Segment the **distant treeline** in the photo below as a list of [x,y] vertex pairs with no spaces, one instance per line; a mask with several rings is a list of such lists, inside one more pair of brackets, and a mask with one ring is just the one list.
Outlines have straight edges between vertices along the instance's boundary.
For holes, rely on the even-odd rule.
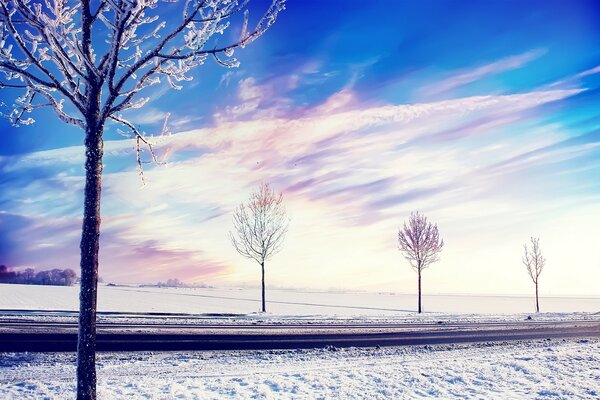
[[0,283],[19,284],[46,285],[69,286],[73,285],[76,281],[77,276],[74,270],[69,268],[63,269],[56,268],[49,270],[45,270],[37,272],[32,268],[16,271],[5,265],[0,265]]
[[203,283],[189,284],[181,281],[177,278],[173,278],[175,279],[169,279],[165,282],[159,282],[155,285],[141,285],[144,286],[150,286],[167,287],[171,287],[194,288],[211,288],[212,286]]

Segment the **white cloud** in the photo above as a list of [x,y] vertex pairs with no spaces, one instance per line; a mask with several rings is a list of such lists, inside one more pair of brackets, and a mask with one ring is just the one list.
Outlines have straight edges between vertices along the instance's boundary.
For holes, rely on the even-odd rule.
[[[451,280],[444,282],[432,276],[430,291],[469,291],[469,282],[447,277],[467,270],[480,291],[491,289],[495,281],[502,283],[495,291],[526,291],[527,283],[515,285],[495,271],[513,260],[509,252],[524,234],[535,227],[541,236],[557,234],[550,221],[573,215],[568,206],[577,201],[567,193],[556,198],[529,196],[509,188],[528,183],[535,190],[547,190],[548,181],[526,182],[530,170],[554,159],[565,160],[595,151],[594,146],[580,145],[554,150],[544,149],[568,136],[558,125],[514,135],[508,128],[522,120],[532,118],[536,106],[575,95],[581,90],[554,90],[502,96],[483,96],[420,104],[359,107],[348,88],[315,109],[279,114],[263,109],[250,120],[224,119],[213,127],[177,133],[161,146],[177,153],[184,149],[188,157],[147,171],[150,184],[142,190],[132,162],[131,172],[106,173],[104,197],[105,227],[113,227],[123,244],[121,256],[127,259],[125,248],[142,246],[161,251],[176,259],[180,270],[201,281],[202,269],[195,277],[193,265],[207,261],[228,267],[210,269],[213,279],[223,282],[254,281],[255,267],[234,253],[227,239],[231,211],[259,181],[268,180],[284,192],[292,222],[284,251],[273,260],[269,275],[272,284],[307,286],[377,287],[389,290],[412,290],[412,273],[395,250],[395,230],[409,210],[420,209],[439,222],[449,243],[439,267],[440,275]],[[31,154],[13,168],[81,162],[82,148],[69,148]],[[249,102],[270,92],[251,80],[240,84],[240,99]],[[130,142],[107,142],[107,164],[115,156],[131,153]],[[499,163],[538,149],[540,155],[498,167]],[[580,255],[581,271],[589,271],[587,255]],[[582,219],[581,235],[588,235],[592,227]],[[122,266],[113,265],[110,273],[117,277]],[[489,260],[489,252],[504,252],[495,260]],[[485,135],[487,140],[479,153],[480,136]],[[190,257],[189,268],[182,266],[184,257]],[[464,257],[474,245],[480,250]],[[486,278],[491,274],[499,279],[490,283]],[[228,275],[214,275],[214,271],[227,271]],[[168,273],[168,266],[160,266],[161,273]],[[119,250],[113,241],[111,251]]]
[[575,75],[578,78],[580,78],[596,74],[600,73],[600,65],[584,71]]
[[427,96],[434,96],[446,93],[465,85],[472,83],[489,76],[520,68],[533,60],[538,58],[547,52],[542,49],[536,49],[521,54],[507,57],[497,61],[472,68],[465,69],[454,72],[447,78],[441,81],[437,81],[423,89],[422,93]]

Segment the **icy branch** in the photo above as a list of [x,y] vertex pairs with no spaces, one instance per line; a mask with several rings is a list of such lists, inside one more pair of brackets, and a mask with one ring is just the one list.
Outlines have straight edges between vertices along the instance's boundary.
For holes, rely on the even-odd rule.
[[525,265],[529,275],[534,283],[537,284],[541,273],[545,265],[545,259],[542,254],[539,244],[539,238],[530,237],[531,245],[529,249],[527,245],[528,244],[524,244],[524,254],[522,258],[523,265]]
[[410,216],[408,223],[404,223],[403,228],[399,229],[398,236],[398,248],[415,271],[420,272],[431,264],[439,260],[439,254],[444,246],[444,242],[439,236],[437,225],[429,223],[426,217],[418,212],[413,212]]
[[[148,149],[152,161],[156,161],[150,140],[123,115],[126,111],[143,107],[151,98],[150,86],[167,83],[172,89],[180,90],[193,78],[192,72],[211,56],[223,67],[236,67],[239,63],[233,56],[235,48],[246,46],[264,33],[273,23],[284,6],[284,0],[273,0],[253,29],[249,29],[248,0],[174,0],[169,2],[181,5],[181,12],[167,21],[160,0],[105,0],[94,2],[87,0],[0,0],[0,88],[23,92],[15,98],[12,109],[2,114],[16,124],[32,123],[33,119],[25,115],[41,107],[50,107],[62,121],[85,129],[90,124],[103,130],[106,120],[112,120],[126,127],[137,142],[138,165],[141,169],[140,146]],[[218,47],[218,38],[239,19],[241,34],[237,40]]]
[[288,227],[289,222],[283,203],[283,194],[277,194],[268,184],[264,183],[252,194],[246,204],[240,204],[233,215],[234,231],[229,233],[231,242],[238,253],[247,258],[254,259],[257,263],[262,264],[281,249]]

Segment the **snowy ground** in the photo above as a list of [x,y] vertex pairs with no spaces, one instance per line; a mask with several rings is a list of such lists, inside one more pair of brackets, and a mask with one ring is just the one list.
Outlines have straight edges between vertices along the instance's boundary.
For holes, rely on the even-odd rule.
[[[360,349],[324,349],[283,351],[98,353],[99,399],[175,399],[220,399],[224,398],[295,399],[483,398],[487,399],[538,398],[600,398],[600,340],[556,340],[466,345],[449,345]],[[484,296],[424,296],[426,314],[418,315],[414,312],[415,295],[354,292],[317,292],[293,290],[267,290],[269,314],[258,314],[260,294],[258,289],[214,288],[191,289],[124,286],[101,286],[99,290],[99,320],[105,322],[212,324],[216,323],[235,324],[306,324],[349,323],[374,324],[394,322],[436,324],[467,322],[523,322],[530,314],[534,321],[600,320],[600,298],[541,298],[543,313],[531,314],[534,299],[528,297]],[[74,397],[75,355],[71,353],[0,353],[0,399],[65,399]],[[0,285],[0,321],[76,322],[78,288],[16,285]],[[180,313],[194,315],[164,316],[145,313]],[[230,313],[235,315],[208,318],[209,313]],[[62,310],[58,312],[31,313],[23,310]],[[119,312],[115,316],[105,312]]]
[[[98,311],[186,313],[196,314],[217,313],[227,313],[246,314],[258,311],[260,306],[260,291],[256,288],[166,288],[104,285],[99,287]],[[267,293],[268,311],[274,314],[296,316],[319,315],[342,316],[398,316],[415,312],[416,296],[412,294],[399,294],[356,292],[328,292],[269,289]],[[529,313],[533,311],[534,297],[451,295],[425,295],[423,299],[425,313],[475,314],[504,314]],[[0,284],[0,309],[35,310],[67,310],[76,311],[78,307],[78,287],[62,287]],[[595,313],[600,312],[600,297],[577,298],[573,297],[542,297],[540,300],[542,311],[566,313],[579,312]]]
[[[488,328],[508,330],[530,328],[543,324],[550,326],[579,324],[581,322],[600,322],[600,313],[556,313],[522,314],[452,314],[440,313],[418,314],[414,313],[386,316],[356,316],[312,315],[303,316],[254,313],[245,315],[213,317],[202,316],[154,315],[124,313],[126,314],[98,314],[98,333],[173,333],[174,327],[177,333],[199,333],[198,329],[202,327],[202,333],[264,334],[273,333],[331,333],[339,332],[348,333],[349,329],[355,333],[362,332],[366,333],[448,329],[474,330]],[[0,310],[0,333],[53,331],[63,333],[76,333],[78,320],[76,312],[44,312],[10,311]],[[261,327],[261,331],[255,331],[255,327]]]
[[[402,398],[569,399],[588,399],[600,397],[600,342],[596,339],[584,340],[561,340],[469,345],[449,345],[371,349],[347,349],[276,351],[155,353],[99,353],[98,371],[100,399],[173,399],[177,398],[194,399],[256,398],[261,399],[384,399]],[[0,354],[0,397],[4,399],[59,399],[74,398],[75,354],[20,354]]]

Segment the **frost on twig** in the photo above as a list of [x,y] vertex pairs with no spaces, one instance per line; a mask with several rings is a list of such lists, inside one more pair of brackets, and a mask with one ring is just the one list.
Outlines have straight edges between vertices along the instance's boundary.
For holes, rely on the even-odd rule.
[[[128,111],[144,107],[152,96],[151,88],[159,84],[167,84],[174,89],[181,89],[192,77],[192,69],[202,65],[210,55],[226,67],[238,66],[232,52],[238,47],[243,47],[265,32],[283,8],[285,0],[274,0],[251,32],[247,27],[246,0],[168,0],[170,4],[159,7],[161,0],[0,0],[0,89],[16,93],[12,107],[0,103],[0,113],[16,125],[29,124],[34,122],[29,114],[38,109],[48,107],[64,122],[81,128],[85,133],[86,160],[85,165],[86,177],[81,245],[81,275],[77,373],[77,399],[96,399],[95,345],[96,335],[96,301],[99,258],[100,202],[104,131],[108,120],[120,126],[120,133],[133,139],[138,169],[144,183],[143,163],[162,163],[155,153],[156,141],[168,134],[167,119],[158,137],[148,136],[131,121]],[[242,15],[242,37],[217,47],[216,36],[222,37],[238,13]],[[173,8],[180,6],[182,12],[172,15]]]
[[413,212],[410,216],[408,224],[406,222],[398,232],[398,248],[414,270],[419,273],[433,263],[439,260],[439,253],[443,250],[444,242],[440,237],[437,225],[430,223],[426,217],[418,212]]
[[530,238],[531,244],[531,248],[524,244],[524,253],[522,259],[522,261],[525,266],[530,277],[535,285],[536,305],[536,312],[540,312],[539,299],[539,278],[545,266],[546,260],[542,254],[539,243],[539,238],[532,237]]
[[288,227],[289,222],[283,202],[283,193],[278,194],[266,183],[262,183],[259,188],[252,193],[246,204],[242,203],[235,209],[233,217],[234,231],[229,232],[231,243],[239,254],[255,261],[261,266],[262,312],[266,312],[265,287],[265,261],[281,250]]
[[526,268],[528,273],[534,284],[537,284],[540,276],[542,272],[545,265],[546,260],[543,256],[540,247],[539,242],[539,238],[531,237],[530,239],[531,243],[531,247],[528,247],[527,244],[524,244],[524,253],[522,259],[522,261]]
[[[284,8],[284,0],[274,0],[250,30],[248,0],[169,0],[169,7],[180,6],[181,13],[167,20],[158,0],[0,0],[0,90],[22,91],[16,95],[12,107],[4,105],[0,113],[15,125],[31,124],[35,120],[29,115],[36,109],[48,107],[64,122],[85,129],[91,125],[103,128],[105,121],[112,120],[121,125],[135,141],[138,167],[142,171],[141,147],[145,148],[150,155],[150,162],[158,162],[154,149],[154,138],[147,136],[126,118],[127,111],[143,107],[151,99],[152,93],[148,89],[159,84],[166,84],[177,91],[192,78],[192,70],[205,63],[209,55],[224,67],[236,67],[240,64],[233,54],[236,48],[243,48],[261,36],[275,21],[279,12]],[[218,39],[223,40],[224,32],[237,21],[241,26],[241,33],[237,40],[220,45]],[[164,126],[160,136],[166,131]]]
[[261,264],[280,251],[287,231],[289,222],[283,202],[283,194],[277,194],[267,183],[263,183],[257,190],[252,193],[248,201],[239,205],[234,212],[233,218],[234,230],[229,233],[230,241],[238,253]]
[[[147,183],[144,173],[143,164],[148,163],[153,163],[156,165],[164,165],[166,162],[166,154],[161,158],[158,157],[155,151],[155,147],[162,139],[171,135],[171,132],[168,127],[169,114],[168,112],[165,116],[162,128],[158,135],[149,136],[139,131],[135,125],[123,117],[114,115],[110,118],[123,126],[128,129],[126,130],[118,129],[118,133],[128,138],[133,138],[135,142],[135,146],[134,146],[138,171],[143,185]],[[143,160],[142,155],[143,147],[150,156],[150,160]]]

